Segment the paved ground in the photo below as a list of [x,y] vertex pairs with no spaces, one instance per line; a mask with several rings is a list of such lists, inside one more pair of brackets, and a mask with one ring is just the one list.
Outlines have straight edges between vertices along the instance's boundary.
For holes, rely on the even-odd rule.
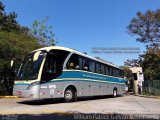
[[[15,99],[4,98],[0,99],[0,113],[1,115],[0,120],[5,118],[8,117],[17,117],[20,119],[28,119],[36,117],[36,118],[43,119],[47,117],[48,118],[53,119],[59,119],[59,117],[66,119],[77,119],[75,118],[84,119],[89,116],[82,115],[80,117],[79,113],[83,113],[90,116],[92,118],[93,118],[92,114],[101,115],[105,120],[106,118],[107,120],[108,116],[103,117],[103,115],[109,115],[110,118],[114,118],[111,115],[122,115],[120,116],[129,115],[137,115],[142,114],[146,116],[140,116],[143,117],[152,118],[152,117],[156,118],[160,117],[160,116],[156,114],[160,114],[160,99],[151,98],[147,98],[129,95],[125,95],[127,96],[116,97],[118,98],[113,98],[109,96],[103,97],[89,98],[85,98],[81,99],[77,102],[71,103],[65,103],[64,104],[62,100],[56,100],[52,102],[47,102],[43,100],[39,100],[24,98],[13,98]],[[132,116],[129,117],[132,118]],[[94,118],[95,120],[95,115]]]

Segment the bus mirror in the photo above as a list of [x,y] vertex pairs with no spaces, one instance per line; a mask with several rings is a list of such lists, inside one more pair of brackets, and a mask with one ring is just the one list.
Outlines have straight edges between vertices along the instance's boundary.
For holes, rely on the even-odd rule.
[[12,67],[14,62],[12,58],[11,63],[11,67]]
[[38,51],[34,54],[33,59],[33,61],[37,61],[41,52],[42,51]]
[[13,58],[11,61],[11,67],[13,67],[14,61],[16,58]]

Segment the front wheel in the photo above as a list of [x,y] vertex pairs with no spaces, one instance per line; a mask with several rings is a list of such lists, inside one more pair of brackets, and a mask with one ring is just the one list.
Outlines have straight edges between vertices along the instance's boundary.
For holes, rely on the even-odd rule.
[[64,96],[65,102],[75,102],[77,98],[76,97],[76,92],[73,88],[69,88],[65,90]]
[[114,98],[117,97],[117,89],[114,88],[113,91],[113,96]]

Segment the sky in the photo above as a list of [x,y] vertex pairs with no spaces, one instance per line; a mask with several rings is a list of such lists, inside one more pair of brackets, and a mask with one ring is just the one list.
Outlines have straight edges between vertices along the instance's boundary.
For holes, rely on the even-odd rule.
[[[31,27],[34,20],[40,21],[47,16],[49,17],[48,24],[53,26],[53,31],[56,36],[57,41],[58,41],[57,45],[66,47],[73,48],[81,52],[85,52],[89,55],[96,57],[99,57],[105,60],[110,61],[115,64],[119,66],[123,65],[127,59],[137,59],[140,53],[142,55],[145,50],[145,45],[136,41],[135,37],[131,36],[127,31],[127,26],[132,18],[136,17],[136,13],[139,11],[144,12],[149,9],[154,10],[160,8],[160,0],[0,0],[5,4],[7,13],[15,11],[18,15],[17,20],[22,26],[26,26]],[[108,48],[106,49],[115,48],[140,48],[139,53],[125,53],[121,54],[111,53],[102,53],[104,51],[100,51],[101,53],[93,53],[93,48]]]

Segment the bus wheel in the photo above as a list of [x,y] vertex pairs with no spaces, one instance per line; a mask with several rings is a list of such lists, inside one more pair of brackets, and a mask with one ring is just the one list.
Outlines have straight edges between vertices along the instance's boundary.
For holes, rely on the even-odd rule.
[[117,89],[115,87],[113,90],[113,96],[114,98],[117,97]]
[[65,102],[75,102],[76,100],[76,92],[73,88],[69,88],[65,90],[64,96]]

